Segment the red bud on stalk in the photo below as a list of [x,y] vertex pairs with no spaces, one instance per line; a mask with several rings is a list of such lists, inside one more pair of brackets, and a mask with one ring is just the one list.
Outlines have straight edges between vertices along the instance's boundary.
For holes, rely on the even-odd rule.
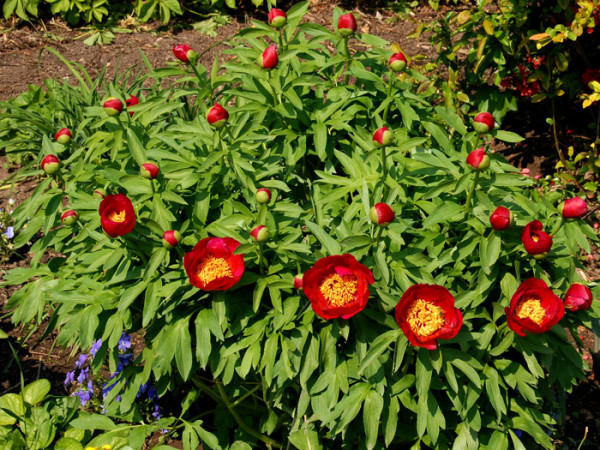
[[60,162],[58,158],[54,155],[47,155],[42,159],[41,164],[41,168],[46,174],[51,175],[57,172],[60,166]]
[[269,203],[271,199],[271,193],[269,189],[265,188],[259,188],[256,193],[256,199],[258,203],[263,204]]
[[338,23],[338,31],[342,37],[347,37],[351,35],[354,34],[357,28],[357,23],[353,14],[351,13],[339,16]]
[[180,61],[186,63],[195,63],[199,55],[192,49],[192,47],[186,44],[173,44],[173,53],[176,58]]
[[490,223],[493,229],[497,231],[502,231],[508,229],[512,225],[514,220],[514,216],[512,212],[507,208],[502,206],[498,206],[490,216]]
[[407,59],[403,52],[399,51],[390,57],[389,62],[390,67],[393,72],[399,72],[403,71],[406,67],[407,63]]
[[71,139],[72,135],[71,131],[67,128],[61,128],[55,135],[55,140],[59,143],[63,145],[67,144]]
[[473,125],[474,129],[480,134],[484,134],[490,132],[494,128],[495,122],[494,118],[490,113],[486,112],[481,112],[475,117]]
[[294,288],[299,290],[302,289],[303,283],[303,274],[299,274],[294,277],[293,284]]
[[[125,103],[128,108],[139,104],[139,98],[133,95],[132,95],[127,99],[126,99]],[[133,111],[129,111],[130,118],[131,117],[135,114],[134,113]]]
[[270,233],[267,227],[263,225],[260,225],[251,230],[250,234],[254,241],[259,242],[263,242],[269,239]]
[[176,247],[179,243],[181,240],[181,235],[178,231],[174,230],[168,230],[163,233],[162,245],[166,248],[170,249]]
[[466,160],[467,164],[473,169],[478,171],[487,169],[490,165],[490,160],[483,147],[481,147],[471,152],[468,156]]
[[278,56],[276,47],[273,45],[269,45],[265,50],[262,55],[258,59],[258,63],[262,68],[267,69],[272,69],[276,67],[278,63]]
[[386,146],[390,144],[393,138],[393,133],[385,126],[380,128],[375,132],[373,136],[373,140],[378,147]]
[[72,226],[73,225],[77,222],[78,218],[78,213],[74,210],[71,209],[66,211],[61,215],[61,221],[64,225],[68,226]]
[[214,106],[209,109],[207,115],[207,119],[210,125],[216,128],[222,128],[226,123],[228,119],[229,115],[226,109],[219,104],[220,103],[215,103]]
[[123,103],[118,98],[110,97],[104,102],[103,106],[104,110],[108,116],[117,116],[122,112],[123,108]]
[[280,9],[276,8],[272,8],[268,14],[268,21],[270,25],[274,28],[279,29],[285,25],[287,21],[287,16],[285,12]]
[[153,179],[157,178],[158,175],[160,171],[158,166],[154,163],[150,162],[146,162],[141,165],[140,170],[140,175],[145,178],[153,180]]
[[378,225],[382,227],[386,226],[394,220],[395,215],[392,209],[388,204],[384,203],[379,203],[371,208],[370,213],[370,217],[373,222]]

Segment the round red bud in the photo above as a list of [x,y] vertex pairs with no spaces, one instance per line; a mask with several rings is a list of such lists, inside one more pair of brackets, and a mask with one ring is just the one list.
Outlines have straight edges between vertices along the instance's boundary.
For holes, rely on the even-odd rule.
[[41,168],[46,174],[51,175],[57,172],[60,166],[60,162],[58,158],[54,155],[47,155],[42,159],[41,164]]
[[293,284],[294,288],[299,290],[302,289],[303,283],[303,274],[299,274],[294,277]]
[[141,165],[140,170],[140,175],[145,178],[148,179],[152,179],[150,180],[157,178],[158,175],[160,171],[158,166],[154,163],[150,162],[146,162]]
[[389,62],[390,67],[393,72],[399,72],[403,71],[406,67],[407,63],[407,59],[403,52],[399,51],[390,57]]
[[72,135],[71,131],[67,128],[61,128],[55,135],[55,140],[59,143],[63,145],[67,144],[71,139]]
[[370,217],[373,222],[378,225],[382,227],[386,226],[394,220],[395,215],[392,209],[388,204],[384,203],[379,203],[371,208],[370,213]]
[[357,23],[353,14],[349,13],[340,16],[338,20],[338,31],[342,37],[347,37],[355,33],[357,28]]
[[106,197],[107,193],[108,192],[104,189],[102,188],[98,188],[93,191],[93,197],[100,199],[104,199]]
[[228,119],[229,115],[226,109],[216,102],[213,107],[208,110],[207,117],[208,123],[212,126],[216,128],[222,128],[226,123]]
[[77,222],[78,218],[78,213],[74,210],[71,209],[64,212],[61,216],[61,221],[64,225],[69,226],[73,225]]
[[507,229],[513,224],[514,220],[514,216],[512,212],[507,208],[502,206],[498,206],[490,216],[490,223],[493,229],[497,231],[502,231]]
[[174,230],[168,230],[163,233],[162,245],[166,248],[170,249],[176,247],[179,243],[181,240],[181,235],[178,231]]
[[117,116],[122,112],[123,108],[123,103],[117,98],[113,97],[109,97],[103,104],[104,110],[108,116]]
[[490,160],[483,147],[480,147],[470,153],[467,157],[466,161],[469,166],[475,170],[479,171],[487,169],[490,165]]
[[192,47],[186,44],[173,44],[173,53],[176,58],[180,61],[186,63],[195,63],[199,55],[192,49]]
[[577,283],[573,283],[567,291],[564,300],[564,305],[567,310],[571,311],[586,310],[590,308],[592,304],[593,300],[593,295],[590,289],[586,286]]
[[481,112],[475,117],[473,126],[476,132],[480,134],[488,133],[490,131],[494,128],[495,121],[493,117],[490,113],[486,112]]
[[262,68],[267,69],[272,69],[276,67],[278,63],[278,56],[276,47],[273,45],[269,45],[265,50],[262,55],[258,59],[258,63]]
[[259,188],[256,193],[256,199],[258,203],[263,204],[269,203],[271,199],[271,193],[269,189],[265,188]]
[[262,242],[267,241],[270,235],[269,231],[267,227],[263,225],[260,225],[251,230],[250,234],[254,241],[258,242]]
[[578,219],[584,216],[588,213],[588,207],[587,202],[583,199],[579,197],[573,197],[575,198],[568,199],[559,205],[558,209],[564,219]]
[[[139,104],[139,98],[133,95],[132,95],[127,99],[126,99],[125,103],[127,107],[128,108]],[[129,111],[129,115],[132,117],[134,114],[134,112],[133,111]]]
[[271,26],[277,29],[281,28],[286,24],[287,20],[287,16],[285,12],[280,9],[276,8],[272,8],[268,14],[268,21]]
[[393,134],[388,128],[384,126],[375,131],[373,136],[373,140],[377,147],[387,146],[392,142],[393,138]]

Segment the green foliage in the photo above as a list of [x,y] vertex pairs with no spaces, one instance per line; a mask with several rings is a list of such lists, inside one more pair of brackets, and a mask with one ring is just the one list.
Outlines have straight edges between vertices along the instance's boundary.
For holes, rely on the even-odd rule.
[[[8,104],[0,123],[7,152],[32,152],[37,163],[47,154],[57,154],[62,164],[58,177],[45,177],[28,200],[15,210],[16,249],[31,243],[32,267],[15,269],[6,275],[8,285],[24,284],[10,299],[14,322],[41,322],[51,310],[48,332],[58,330],[58,343],[88,349],[97,338],[113,349],[124,332],[139,332],[145,343],[121,395],[131,400],[152,375],[160,394],[179,393],[184,430],[165,422],[162,427],[181,434],[185,448],[195,448],[200,441],[208,448],[290,444],[299,448],[413,446],[496,449],[509,446],[551,448],[558,401],[586,372],[579,350],[568,341],[566,328],[578,344],[577,326],[597,323],[600,307],[567,314],[559,325],[542,334],[516,335],[507,325],[505,310],[520,283],[530,277],[542,278],[560,295],[579,278],[577,254],[597,237],[585,221],[572,222],[558,229],[560,193],[543,196],[499,155],[490,154],[491,166],[475,178],[464,159],[481,141],[469,123],[473,112],[440,103],[430,79],[411,67],[398,77],[389,71],[390,43],[367,33],[350,39],[351,58],[345,57],[345,40],[321,25],[300,22],[309,7],[307,1],[291,8],[281,34],[260,21],[241,31],[211,69],[177,63],[155,68],[146,60],[147,74],[92,81],[78,65],[70,65],[80,85],[74,87],[48,81],[48,93],[31,91]],[[366,309],[348,319],[323,320],[315,314],[308,299],[293,287],[293,276],[309,269],[321,257],[349,252],[372,271],[375,279]],[[411,346],[392,313],[405,290],[416,284],[437,284],[449,289],[465,320],[457,336],[432,350]],[[230,237],[242,243],[235,253],[244,254],[245,272],[238,284],[226,291],[203,291],[191,286],[183,266],[183,254],[207,236]],[[489,214],[500,204],[514,211],[518,228],[538,219],[554,234],[554,244],[547,260],[532,259],[522,248],[519,228],[496,233],[490,229]],[[102,232],[95,189],[125,194],[132,200],[137,217],[133,232],[113,239]],[[381,232],[369,220],[370,207],[383,200],[394,208],[397,219]],[[125,100],[133,93],[141,103],[115,117],[108,117],[100,105],[109,96]],[[210,128],[205,115],[216,100],[229,111],[229,123],[221,130]],[[270,42],[279,42],[279,64],[268,72],[255,63]],[[394,142],[384,150],[374,147],[372,133],[384,124],[394,132]],[[83,415],[77,427],[90,430],[112,430],[109,419]],[[161,245],[164,230],[179,230],[183,237],[179,247],[168,250]],[[268,226],[272,239],[260,245],[251,241],[250,230],[260,224]],[[154,181],[139,176],[140,164],[153,160],[161,169]],[[49,137],[65,125],[73,131],[73,139],[64,147]],[[63,209],[76,209],[80,219],[73,228],[59,225]],[[127,417],[135,408],[130,400],[111,405],[120,417]],[[497,129],[481,143],[495,138],[517,143],[519,136]],[[254,195],[260,186],[272,191],[270,204],[258,204]],[[57,253],[46,265],[39,262],[47,248]],[[475,179],[479,180],[469,205],[464,205]],[[191,407],[197,400],[204,410],[198,416]],[[19,123],[18,118],[30,115],[36,122]]]

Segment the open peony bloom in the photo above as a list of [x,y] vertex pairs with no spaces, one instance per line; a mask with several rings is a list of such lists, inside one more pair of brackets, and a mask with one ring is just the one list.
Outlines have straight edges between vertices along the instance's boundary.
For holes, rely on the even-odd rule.
[[535,220],[526,225],[521,234],[521,239],[526,251],[531,255],[538,258],[546,257],[552,246],[553,240],[549,234],[543,231],[543,224],[539,221]]
[[350,254],[327,256],[317,261],[314,266],[305,272],[302,281],[302,286],[304,293],[309,299],[315,313],[326,320],[338,318],[347,319],[363,310],[367,303],[369,296],[368,286],[374,282],[372,271],[359,262]]
[[560,321],[564,314],[564,308],[562,300],[556,296],[543,280],[532,278],[523,281],[517,289],[511,300],[509,307],[505,308],[505,311],[509,328],[521,336],[525,336],[526,331],[533,333],[542,333],[549,330]]
[[184,267],[191,284],[198,288],[206,291],[221,290],[227,290],[239,282],[245,270],[244,255],[234,255],[233,252],[240,244],[237,240],[227,237],[223,238],[207,237],[198,242],[191,252],[186,253],[184,257]]
[[101,217],[101,224],[104,231],[111,237],[117,237],[127,234],[133,230],[136,222],[135,212],[130,199],[123,194],[118,194],[114,195],[107,195],[100,204],[99,209],[99,213]]
[[462,313],[454,305],[455,299],[445,287],[437,285],[419,284],[410,287],[402,296],[395,308],[396,321],[412,345],[433,350],[437,348],[437,339],[451,339],[457,335],[463,323]]

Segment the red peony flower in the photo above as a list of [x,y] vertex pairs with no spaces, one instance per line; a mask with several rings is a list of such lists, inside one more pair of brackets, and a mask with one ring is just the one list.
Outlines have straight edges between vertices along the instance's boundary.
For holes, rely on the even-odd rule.
[[196,52],[192,48],[192,47],[186,44],[173,44],[173,53],[176,58],[180,61],[186,63],[190,62],[194,62],[198,56]]
[[403,52],[399,51],[390,57],[389,62],[390,67],[393,72],[400,72],[404,70],[407,64],[407,59]]
[[486,153],[484,148],[482,147],[472,151],[467,157],[466,161],[469,166],[475,170],[484,170],[489,168],[490,162],[489,156]]
[[302,283],[303,292],[309,299],[316,314],[327,320],[337,318],[348,319],[365,308],[369,297],[368,285],[374,283],[374,279],[371,270],[357,261],[354,256],[348,254],[325,257],[317,261],[314,266],[305,272]]
[[357,23],[353,14],[351,13],[339,16],[338,23],[338,31],[343,37],[347,37],[351,35],[356,31],[357,27]]
[[526,225],[521,234],[521,239],[527,253],[534,256],[539,255],[540,258],[545,257],[552,247],[553,240],[550,235],[543,231],[543,224],[539,221],[535,220]]
[[498,206],[490,216],[490,223],[493,229],[497,231],[507,230],[513,223],[513,213],[509,209],[502,206]]
[[58,171],[60,166],[60,162],[58,158],[54,155],[46,155],[42,160],[40,165],[42,170],[47,174],[51,175]]
[[208,237],[198,242],[191,252],[186,253],[184,257],[184,267],[191,284],[198,288],[206,291],[221,290],[227,290],[239,282],[245,270],[244,255],[234,255],[233,252],[241,244],[233,238],[226,237],[224,238]]
[[393,136],[392,132],[388,128],[384,126],[376,130],[373,136],[373,140],[377,147],[387,146],[392,142]]
[[287,20],[287,16],[285,12],[280,9],[272,8],[268,14],[268,21],[271,26],[277,29],[282,28],[286,24]]
[[437,339],[451,339],[457,335],[462,325],[463,320],[462,313],[454,307],[454,298],[445,287],[437,285],[418,284],[410,287],[402,296],[395,308],[396,321],[412,345],[433,350],[437,349]]
[[293,284],[294,288],[299,290],[302,289],[303,283],[303,274],[299,274],[294,277]]
[[[139,104],[139,98],[133,95],[132,95],[127,99],[126,99],[125,103],[128,108]],[[133,111],[129,111],[129,115],[132,117],[134,114],[134,112]]]
[[226,109],[219,104],[220,103],[215,103],[214,106],[209,109],[207,115],[207,119],[210,125],[216,128],[220,128],[224,126],[228,119],[229,115]]
[[258,63],[262,68],[267,69],[272,69],[276,67],[278,63],[278,56],[276,47],[273,45],[269,45],[265,50],[262,55],[258,59]]
[[163,233],[163,237],[162,242],[163,246],[170,249],[176,247],[179,243],[181,240],[181,234],[176,230],[168,230]]
[[55,140],[59,143],[64,145],[70,141],[72,137],[72,135],[71,131],[67,128],[61,128],[55,135]]
[[135,211],[129,198],[123,194],[107,195],[101,202],[99,208],[99,213],[101,217],[101,224],[105,233],[112,237],[117,237],[127,234],[132,231],[135,225],[136,221]]
[[525,330],[534,333],[542,333],[547,331],[557,324],[564,315],[564,306],[562,300],[556,296],[543,280],[534,278],[530,278],[522,283],[517,289],[511,300],[509,307],[505,308],[505,311],[509,328],[521,336],[525,336]]
[[395,216],[394,212],[390,206],[386,203],[378,203],[371,208],[370,213],[370,217],[373,222],[378,225],[383,227],[386,226],[393,221]]
[[479,134],[487,133],[494,128],[495,121],[493,117],[490,113],[486,112],[481,112],[475,117],[474,122],[474,128]]
[[582,217],[588,213],[588,208],[587,204],[585,200],[579,197],[576,197],[565,200],[558,208],[558,209],[564,219],[577,219]]
[[564,305],[567,310],[571,311],[586,310],[590,308],[592,304],[593,300],[593,295],[590,289],[586,286],[576,283],[575,283],[570,286],[565,295],[564,301]]

